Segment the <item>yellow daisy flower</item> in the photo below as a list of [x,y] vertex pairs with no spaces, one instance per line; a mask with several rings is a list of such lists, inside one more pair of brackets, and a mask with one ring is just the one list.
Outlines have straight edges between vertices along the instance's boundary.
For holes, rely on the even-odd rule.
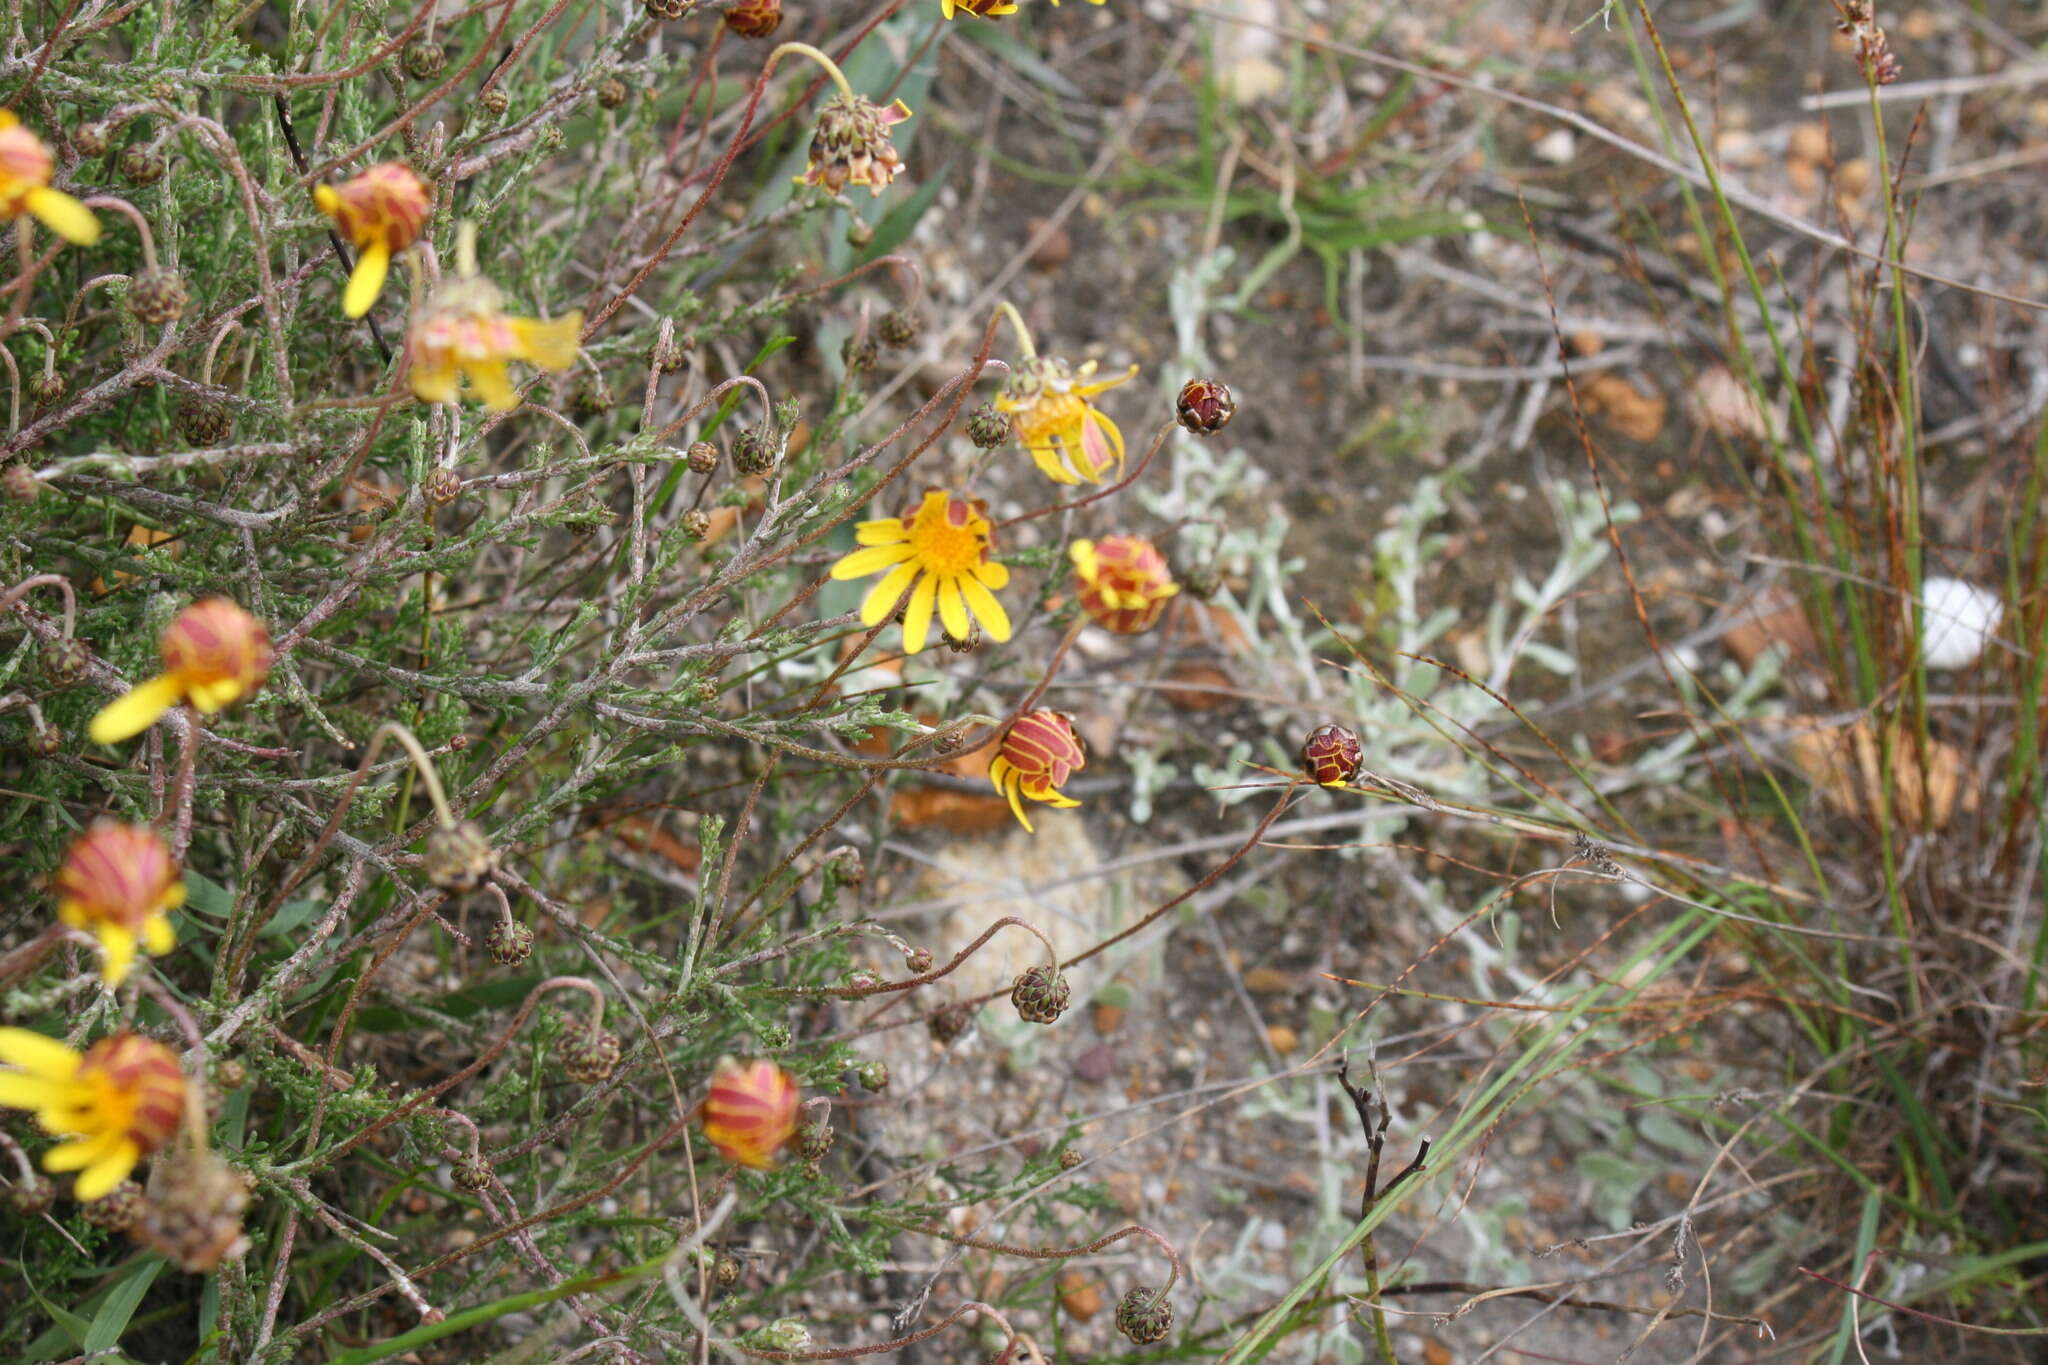
[[582,314],[579,309],[555,320],[514,317],[503,312],[501,292],[485,278],[458,276],[440,288],[415,318],[408,332],[409,378],[414,394],[424,403],[455,403],[466,380],[490,411],[502,413],[518,405],[519,398],[506,369],[510,360],[524,360],[552,373],[572,367],[579,351]]
[[60,921],[68,926],[89,931],[99,939],[103,954],[102,976],[109,987],[119,986],[131,969],[139,943],[154,957],[170,952],[176,942],[167,914],[184,902],[186,889],[167,842],[152,827],[102,819],[73,841],[54,879]]
[[334,222],[360,253],[344,295],[343,313],[356,319],[367,313],[384,284],[393,255],[409,250],[422,234],[432,207],[432,193],[418,175],[400,162],[377,163],[339,185],[320,184],[312,190],[316,206]]
[[859,548],[834,563],[829,577],[841,581],[886,574],[862,601],[861,620],[870,627],[880,624],[908,597],[903,624],[903,648],[910,655],[921,651],[927,642],[935,606],[947,636],[966,641],[976,621],[998,644],[1011,639],[1012,624],[993,592],[1006,587],[1010,576],[1007,567],[991,558],[992,531],[984,503],[938,489],[929,489],[918,506],[903,517],[866,521],[856,525]]
[[89,724],[89,734],[95,743],[115,744],[144,731],[172,707],[185,702],[204,714],[212,715],[256,692],[264,684],[273,661],[273,648],[265,626],[237,604],[225,598],[203,599],[182,611],[168,624],[159,640],[165,673],[139,684],[97,713]]
[[163,1044],[134,1033],[119,1033],[98,1041],[81,1054],[57,1040],[19,1028],[0,1028],[0,1062],[14,1070],[0,1070],[0,1106],[32,1110],[44,1132],[73,1139],[49,1150],[42,1161],[50,1172],[80,1171],[72,1193],[83,1203],[104,1197],[129,1177],[138,1163],[174,1135],[187,1099],[187,1082],[176,1056]]
[[1061,360],[1035,357],[1019,364],[995,400],[999,411],[1010,416],[1013,431],[1046,476],[1057,484],[1100,483],[1105,470],[1122,467],[1126,447],[1117,425],[1088,401],[1096,394],[1130,380],[1139,370],[1135,363],[1122,375],[1100,380],[1093,379],[1096,361],[1072,370]]

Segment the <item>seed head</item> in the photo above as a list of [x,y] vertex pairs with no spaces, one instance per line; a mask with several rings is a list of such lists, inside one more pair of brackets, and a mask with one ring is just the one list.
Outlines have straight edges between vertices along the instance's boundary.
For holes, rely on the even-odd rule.
[[573,1031],[562,1040],[558,1048],[564,1073],[572,1080],[589,1085],[599,1084],[610,1078],[618,1066],[622,1053],[621,1040],[607,1029]]
[[707,512],[697,508],[692,508],[683,513],[679,524],[685,538],[693,542],[700,542],[707,538],[711,528],[711,520]]
[[863,1087],[873,1092],[882,1092],[888,1088],[890,1077],[888,1068],[884,1062],[877,1060],[871,1060],[860,1065],[856,1070],[856,1075]]
[[830,1123],[821,1120],[804,1123],[797,1131],[795,1144],[801,1156],[810,1160],[820,1160],[829,1153],[834,1143],[836,1134]]
[[132,184],[139,186],[151,185],[162,179],[166,170],[165,160],[160,154],[141,144],[133,144],[123,149],[117,160],[117,167],[121,175]]
[[232,419],[225,405],[213,398],[203,395],[187,393],[180,396],[176,414],[177,427],[181,436],[195,447],[204,448],[220,444],[232,434]]
[[963,1004],[956,1002],[947,1005],[931,1016],[927,1026],[932,1038],[942,1046],[948,1046],[968,1032],[972,1025],[972,1012]]
[[415,39],[407,45],[402,54],[402,63],[407,74],[417,80],[429,80],[441,74],[446,69],[448,58],[446,51],[438,42],[423,37]]
[[481,92],[477,98],[478,105],[487,113],[494,117],[503,115],[509,108],[509,95],[500,87],[494,86]]
[[80,1208],[80,1214],[88,1224],[112,1231],[127,1231],[138,1225],[143,1216],[146,1200],[142,1187],[132,1180],[124,1180],[102,1198],[83,1203]]
[[455,1163],[451,1173],[451,1181],[459,1189],[473,1193],[479,1193],[489,1188],[492,1180],[492,1168],[482,1158],[471,1156],[462,1159]]
[[1235,412],[1234,398],[1226,385],[1214,380],[1199,379],[1189,381],[1181,390],[1176,403],[1176,416],[1183,428],[1199,436],[1213,435],[1228,425]]
[[849,336],[842,344],[842,356],[849,378],[855,378],[873,371],[879,359],[879,345],[872,333],[856,336]]
[[423,867],[430,883],[443,890],[459,893],[472,891],[485,880],[495,867],[496,855],[483,829],[475,821],[463,820],[450,827],[437,827],[427,838],[423,856]]
[[596,99],[601,108],[615,110],[625,105],[629,93],[625,83],[613,77],[600,83],[596,91]]
[[1165,1295],[1148,1286],[1138,1286],[1128,1291],[1119,1302],[1115,1315],[1115,1324],[1118,1330],[1136,1345],[1148,1345],[1161,1341],[1169,1334],[1173,1323],[1173,1308]]
[[684,18],[695,9],[696,0],[644,0],[644,7],[649,17],[661,20],[678,20]]
[[859,849],[850,844],[842,844],[829,851],[823,861],[825,868],[833,873],[839,883],[844,886],[859,886],[865,881],[866,873],[863,859]]
[[190,296],[177,272],[161,267],[139,271],[132,280],[128,294],[128,304],[131,312],[143,325],[154,326],[176,322],[182,315]]
[[18,1217],[25,1220],[36,1218],[47,1212],[54,1204],[56,1192],[54,1183],[33,1174],[19,1178],[6,1189],[5,1206]]
[[920,340],[922,333],[922,320],[915,312],[898,309],[884,314],[878,321],[875,332],[882,344],[892,349],[903,349],[913,346]]
[[1026,1022],[1049,1025],[1057,1021],[1067,1008],[1071,997],[1070,986],[1063,974],[1048,966],[1040,965],[1027,969],[1014,980],[1011,996],[1012,1004]]
[[427,474],[422,490],[423,497],[432,507],[443,507],[451,505],[459,499],[462,491],[462,479],[454,469],[438,465]]
[[40,660],[44,677],[53,685],[61,688],[75,686],[86,678],[90,662],[90,653],[82,642],[72,637],[61,637],[42,646]]
[[717,447],[708,441],[696,441],[688,447],[686,458],[689,469],[694,473],[707,476],[716,470],[719,460],[719,453]]
[[67,384],[63,376],[54,371],[36,376],[30,382],[31,395],[39,404],[50,405],[62,399],[67,391]]
[[536,935],[531,927],[517,920],[501,919],[492,924],[486,935],[485,944],[487,952],[496,964],[507,968],[519,966],[532,956]]
[[91,121],[80,126],[73,135],[73,143],[83,158],[96,158],[105,154],[111,144],[112,131],[105,121]]
[[969,416],[966,423],[966,431],[970,440],[978,449],[991,450],[1001,446],[1010,440],[1012,432],[1008,419],[990,402],[977,407]]
[[207,1273],[247,1248],[241,1221],[249,1200],[249,1185],[243,1176],[219,1156],[207,1150],[178,1148],[159,1159],[152,1173],[142,1213],[131,1235],[139,1242],[157,1251],[189,1274]]
[[26,461],[15,461],[6,465],[4,471],[0,471],[0,483],[8,500],[18,504],[27,504],[36,501],[41,487]]
[[735,438],[732,457],[735,470],[743,476],[765,476],[774,470],[779,454],[774,436],[765,426],[747,427]]

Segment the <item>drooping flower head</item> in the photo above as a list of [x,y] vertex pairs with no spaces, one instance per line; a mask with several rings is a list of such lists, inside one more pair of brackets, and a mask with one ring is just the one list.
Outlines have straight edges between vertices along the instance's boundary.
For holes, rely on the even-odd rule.
[[1130,380],[1139,370],[1134,363],[1125,374],[1102,380],[1092,379],[1098,364],[1091,360],[1075,370],[1056,358],[1034,357],[1019,364],[996,399],[998,410],[1010,416],[1013,431],[1046,477],[1060,484],[1097,483],[1111,466],[1121,468],[1126,452],[1118,427],[1088,401],[1096,394]]
[[167,842],[152,827],[102,819],[73,841],[53,881],[62,923],[95,934],[103,952],[102,976],[109,987],[119,986],[131,969],[139,942],[153,957],[169,952],[176,944],[167,913],[184,903],[185,885]]
[[992,532],[984,503],[942,490],[929,489],[918,506],[901,517],[865,521],[856,527],[860,547],[832,565],[830,577],[842,581],[887,572],[861,603],[861,620],[870,627],[883,623],[908,594],[903,627],[904,652],[916,654],[926,646],[935,607],[946,635],[957,641],[967,640],[976,621],[997,644],[1010,640],[1013,626],[993,592],[1008,585],[1008,568],[990,557]]
[[962,13],[985,18],[994,18],[1018,12],[1018,5],[1012,0],[940,0],[944,18],[950,20]]
[[82,1202],[102,1198],[129,1176],[139,1162],[174,1135],[187,1098],[187,1082],[176,1056],[164,1045],[128,1031],[99,1040],[80,1055],[61,1042],[27,1030],[0,1027],[0,1063],[17,1069],[0,1071],[0,1106],[32,1110],[45,1133],[72,1139],[53,1148],[42,1159],[49,1172],[79,1171],[73,1194]]
[[1359,738],[1353,731],[1335,724],[1325,724],[1312,731],[1304,742],[1302,753],[1305,766],[1311,779],[1326,787],[1338,787],[1348,783],[1362,764],[1362,748]]
[[1222,430],[1233,419],[1236,409],[1234,397],[1227,385],[1211,379],[1193,379],[1184,384],[1176,400],[1176,417],[1182,427],[1193,434],[1206,437]]
[[700,1113],[706,1137],[726,1160],[757,1169],[771,1168],[777,1153],[796,1132],[801,1107],[798,1086],[791,1074],[770,1060],[758,1059],[743,1062],[726,1057],[718,1063]]
[[1076,540],[1069,548],[1083,608],[1094,622],[1118,634],[1136,634],[1152,627],[1164,610],[1167,600],[1179,592],[1163,554],[1146,538],[1115,534],[1096,542]]
[[414,319],[408,333],[409,377],[414,394],[424,403],[455,403],[466,379],[489,411],[502,412],[517,406],[519,399],[507,372],[508,361],[523,360],[547,371],[558,372],[573,365],[579,349],[582,314],[579,309],[557,319],[533,319],[506,315],[499,290],[482,276],[457,276],[438,289]]
[[28,212],[60,236],[78,245],[89,245],[98,239],[101,229],[95,215],[74,197],[50,187],[55,161],[47,145],[9,110],[0,109],[0,219],[12,222]]
[[350,318],[362,317],[373,304],[384,283],[393,256],[410,248],[422,233],[432,208],[432,191],[409,167],[395,161],[373,165],[340,185],[318,185],[312,192],[316,204],[360,252],[343,299],[343,313]]
[[96,743],[113,744],[144,731],[174,705],[185,702],[204,714],[214,714],[256,692],[266,680],[273,658],[272,643],[263,624],[227,598],[208,598],[190,605],[172,620],[159,640],[165,673],[139,684],[93,717],[88,733]]
[[989,775],[997,790],[1006,796],[1017,819],[1029,833],[1034,830],[1020,802],[1020,796],[1058,808],[1073,808],[1082,804],[1057,790],[1074,773],[1086,766],[1085,752],[1068,714],[1050,710],[1036,710],[1019,717],[1005,733],[996,756],[991,762]]
[[802,184],[821,185],[836,194],[849,184],[867,186],[872,196],[879,196],[904,167],[888,130],[911,116],[912,111],[900,99],[882,107],[860,95],[841,93],[822,107],[810,147],[806,171],[796,179]]

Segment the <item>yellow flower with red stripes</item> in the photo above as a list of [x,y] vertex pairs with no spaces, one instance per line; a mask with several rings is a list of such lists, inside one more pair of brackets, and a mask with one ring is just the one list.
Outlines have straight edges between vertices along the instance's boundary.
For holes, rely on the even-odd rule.
[[488,411],[503,412],[517,406],[520,398],[509,377],[508,362],[520,359],[552,373],[572,367],[580,347],[582,313],[579,309],[557,319],[532,319],[505,314],[500,290],[481,276],[460,275],[437,290],[413,321],[407,339],[410,384],[417,398],[426,403],[456,403],[465,384],[474,388]]
[[1015,816],[1028,832],[1035,832],[1020,802],[1022,797],[1058,808],[1073,808],[1082,804],[1057,790],[1076,772],[1085,767],[1086,755],[1069,715],[1056,711],[1039,709],[1020,716],[1006,731],[988,773],[997,790],[1006,797]]
[[798,1084],[788,1072],[770,1060],[758,1059],[743,1062],[727,1057],[718,1062],[700,1112],[705,1136],[726,1160],[757,1169],[771,1168],[778,1153],[795,1132],[801,1108]]
[[1098,483],[1112,466],[1121,469],[1125,456],[1125,443],[1117,425],[1092,404],[1091,397],[1135,377],[1139,367],[1133,364],[1124,374],[1099,380],[1093,378],[1098,362],[1090,361],[1074,370],[1058,359],[1036,357],[1020,362],[995,400],[999,411],[1010,416],[1013,431],[1045,476],[1060,484]]
[[102,976],[108,986],[119,986],[131,969],[139,944],[155,957],[169,952],[176,945],[168,914],[184,902],[186,892],[181,873],[164,838],[152,827],[102,819],[73,841],[54,878],[60,920],[68,926],[90,932],[99,940],[103,955]]
[[139,1162],[173,1136],[188,1098],[188,1084],[176,1056],[163,1044],[128,1031],[96,1041],[82,1055],[61,1042],[27,1030],[0,1027],[0,1063],[15,1069],[0,1071],[0,1106],[30,1110],[46,1133],[71,1139],[51,1149],[43,1158],[44,1169],[53,1172],[79,1171],[73,1193],[81,1202],[102,1198],[128,1177]]
[[1019,7],[1013,0],[941,0],[942,16],[949,21],[962,12],[977,17],[994,18],[1016,13]]
[[184,702],[205,714],[217,713],[257,691],[267,678],[274,654],[266,627],[238,605],[226,598],[209,598],[190,605],[169,623],[159,641],[165,673],[138,685],[96,714],[89,727],[89,735],[96,743],[113,744],[143,732],[173,706]]
[[1099,541],[1075,540],[1069,547],[1083,608],[1094,622],[1118,634],[1135,634],[1150,628],[1164,611],[1167,601],[1179,591],[1162,553],[1148,540],[1137,536],[1113,535]]
[[353,319],[368,312],[384,284],[392,257],[411,248],[423,232],[432,207],[432,193],[419,176],[401,162],[375,164],[339,185],[318,185],[312,192],[317,207],[330,218],[360,253],[343,298],[343,313]]
[[954,640],[967,640],[976,621],[997,644],[1011,639],[1012,623],[994,593],[1008,585],[1009,569],[991,557],[992,531],[984,503],[939,489],[929,489],[918,506],[904,516],[860,522],[855,530],[859,548],[834,563],[829,577],[841,581],[885,574],[861,604],[861,621],[870,628],[883,623],[907,597],[903,627],[904,652],[915,654],[926,646],[935,609],[945,633]]

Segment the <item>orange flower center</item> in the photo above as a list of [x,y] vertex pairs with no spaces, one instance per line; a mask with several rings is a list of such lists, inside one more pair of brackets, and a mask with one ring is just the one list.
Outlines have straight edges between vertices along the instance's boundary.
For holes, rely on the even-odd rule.
[[918,563],[928,571],[942,576],[965,573],[981,565],[985,560],[987,524],[963,498],[950,497],[929,499],[920,507],[909,523],[908,538]]

